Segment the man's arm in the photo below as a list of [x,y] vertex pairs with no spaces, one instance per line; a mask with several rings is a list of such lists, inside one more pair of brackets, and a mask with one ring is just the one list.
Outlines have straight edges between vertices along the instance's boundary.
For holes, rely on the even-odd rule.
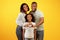
[[39,23],[36,24],[37,27],[44,23],[44,17],[41,17]]

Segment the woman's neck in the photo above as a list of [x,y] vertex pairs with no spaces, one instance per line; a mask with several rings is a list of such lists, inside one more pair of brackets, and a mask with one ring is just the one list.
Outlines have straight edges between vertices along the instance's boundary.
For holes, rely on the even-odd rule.
[[22,13],[27,14],[27,12],[23,12],[22,10]]

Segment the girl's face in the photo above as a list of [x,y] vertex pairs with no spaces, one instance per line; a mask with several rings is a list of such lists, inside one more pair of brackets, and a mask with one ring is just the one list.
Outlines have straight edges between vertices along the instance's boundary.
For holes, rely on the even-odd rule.
[[26,13],[28,10],[28,9],[27,5],[24,5],[23,8]]
[[32,20],[32,16],[30,15],[29,16],[28,14],[27,19],[29,22]]

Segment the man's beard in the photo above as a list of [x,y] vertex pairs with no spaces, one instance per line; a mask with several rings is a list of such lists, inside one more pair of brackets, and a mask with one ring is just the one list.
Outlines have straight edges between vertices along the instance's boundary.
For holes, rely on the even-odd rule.
[[34,12],[36,11],[36,9],[34,11],[32,10],[33,13]]

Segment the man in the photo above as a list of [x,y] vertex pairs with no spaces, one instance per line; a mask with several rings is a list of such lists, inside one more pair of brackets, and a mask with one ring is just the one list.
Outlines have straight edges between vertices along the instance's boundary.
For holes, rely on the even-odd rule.
[[37,39],[39,40],[43,40],[44,33],[44,29],[43,25],[44,21],[44,17],[42,13],[42,12],[37,10],[37,3],[36,2],[32,2],[31,7],[32,10],[31,11],[32,14],[34,15],[37,28]]

